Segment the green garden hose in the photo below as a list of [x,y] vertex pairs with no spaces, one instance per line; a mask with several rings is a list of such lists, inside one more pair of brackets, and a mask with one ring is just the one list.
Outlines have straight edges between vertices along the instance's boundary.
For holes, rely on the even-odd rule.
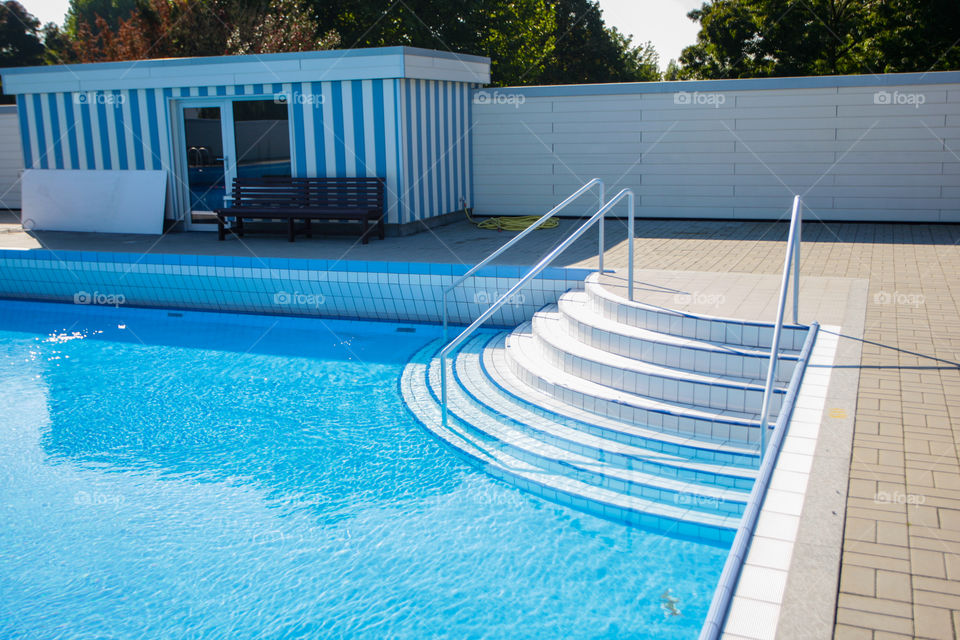
[[[540,220],[541,216],[527,215],[529,216],[505,216],[488,218],[478,222],[471,217],[468,209],[464,206],[464,212],[469,222],[482,229],[490,229],[500,231],[522,231],[535,224]],[[542,224],[538,229],[549,229],[557,227],[560,222],[555,218],[551,218]]]

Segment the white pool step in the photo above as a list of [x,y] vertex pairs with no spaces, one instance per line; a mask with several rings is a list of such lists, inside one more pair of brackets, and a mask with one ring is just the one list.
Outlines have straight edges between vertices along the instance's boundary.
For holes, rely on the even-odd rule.
[[558,403],[554,397],[525,384],[511,371],[504,346],[506,333],[494,337],[482,353],[482,365],[485,373],[495,385],[497,391],[537,415],[547,415],[550,419],[574,426],[577,430],[598,435],[607,439],[632,444],[684,458],[710,461],[723,466],[741,466],[752,469],[757,466],[757,448],[748,445],[710,440],[705,441],[690,435],[672,433],[599,415],[567,403]]
[[483,347],[488,352],[489,336],[483,336],[478,340],[470,343],[459,354],[455,364],[458,387],[479,410],[495,417],[502,422],[509,422],[510,429],[518,429],[538,440],[575,454],[588,456],[595,461],[600,460],[607,466],[631,469],[649,469],[659,477],[691,480],[708,477],[717,485],[733,488],[749,488],[757,473],[753,467],[738,466],[674,454],[633,444],[624,443],[587,432],[558,420],[536,414],[504,393],[490,377],[484,375],[480,365],[481,353],[474,350]]
[[[566,334],[592,347],[627,357],[686,371],[697,371],[710,374],[731,376],[760,382],[764,382],[769,359],[769,350],[713,342],[664,333],[620,323],[596,312],[588,303],[588,294],[584,291],[570,291],[559,297],[558,306]],[[776,380],[781,384],[789,381],[798,360],[798,352],[794,350],[781,350]]]
[[[680,500],[673,504],[653,500],[579,480],[575,477],[546,470],[511,454],[506,448],[492,446],[466,434],[477,425],[467,425],[455,414],[448,415],[447,427],[442,426],[440,409],[435,396],[424,397],[424,390],[439,385],[439,371],[434,367],[430,372],[430,386],[416,381],[425,380],[427,364],[412,360],[405,370],[401,388],[408,405],[427,428],[459,453],[491,475],[549,500],[600,516],[638,526],[643,526],[721,542],[731,541],[740,517],[709,512],[695,507],[710,501],[719,501],[719,497],[705,497],[700,501],[693,497],[687,502]],[[729,497],[736,497],[743,492],[730,492]],[[439,346],[433,343],[434,351]]]
[[[590,381],[637,395],[722,410],[730,410],[758,415],[762,404],[764,389],[762,384],[739,377],[717,375],[669,367],[605,351],[575,339],[564,331],[562,319],[554,306],[548,306],[534,315],[529,335],[540,348],[541,357],[558,369]],[[785,389],[782,385],[778,385],[772,399],[772,412],[778,411]],[[523,340],[519,330],[513,333]]]
[[759,422],[756,415],[729,410],[712,410],[685,403],[675,402],[633,394],[587,380],[560,370],[541,358],[532,336],[527,332],[528,322],[506,337],[505,345],[511,370],[522,382],[553,397],[555,402],[562,402],[607,417],[630,423],[639,424],[658,430],[720,444],[733,443],[747,445],[759,443]]
[[[579,438],[581,442],[590,441],[592,448],[588,456],[572,451],[573,440],[566,441],[567,446],[560,447],[528,434],[548,435],[543,431],[520,427],[518,420],[493,413],[473,395],[469,395],[461,377],[457,384],[448,387],[451,414],[458,419],[465,432],[472,434],[489,451],[503,451],[516,458],[549,472],[571,475],[579,480],[605,488],[667,504],[694,504],[707,511],[723,511],[736,515],[742,514],[751,482],[739,489],[695,482],[696,475],[718,476],[719,468],[708,473],[701,465],[698,471],[696,463],[685,469],[680,461],[675,469],[689,471],[693,477],[689,480],[647,472],[640,469],[645,450],[588,436]],[[467,352],[469,344],[457,359],[456,366],[467,374],[478,369],[479,354]],[[429,378],[436,394],[440,392],[438,371],[432,371]],[[751,479],[756,475],[739,468],[738,476]]]
[[[592,273],[585,280],[585,290],[589,305],[598,313],[619,323],[672,335],[719,343],[764,349],[769,347],[772,342],[773,329],[772,324],[708,316],[703,314],[687,313],[647,304],[637,300],[631,301],[602,285],[600,273]],[[808,328],[803,326],[785,325],[782,332],[781,349],[799,351],[807,334]]]
[[[731,540],[756,475],[760,430],[759,415],[767,357],[762,342],[770,325],[682,313],[624,299],[601,285],[597,273],[587,279],[585,291],[571,291],[510,332],[480,332],[451,354],[448,366],[448,414],[444,425],[440,405],[439,340],[423,348],[405,369],[401,386],[407,404],[425,426],[463,458],[497,478],[549,500],[614,520],[714,540]],[[808,328],[789,327],[771,416],[774,420],[798,360],[797,351]]]

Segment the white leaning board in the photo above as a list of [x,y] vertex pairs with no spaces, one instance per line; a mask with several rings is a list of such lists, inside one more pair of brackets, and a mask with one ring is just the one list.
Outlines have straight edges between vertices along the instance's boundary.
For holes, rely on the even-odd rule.
[[113,233],[162,234],[166,196],[166,172],[162,170],[43,170],[31,169],[25,171],[22,180],[22,223],[25,229]]

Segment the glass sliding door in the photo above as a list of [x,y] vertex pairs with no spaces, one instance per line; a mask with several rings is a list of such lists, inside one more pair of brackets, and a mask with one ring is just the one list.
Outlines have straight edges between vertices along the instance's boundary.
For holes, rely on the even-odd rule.
[[237,158],[236,167],[236,175],[241,178],[248,177],[291,177],[291,163],[290,140],[287,103],[272,100],[237,100],[232,103],[233,131]]
[[222,117],[223,113],[222,105],[182,106],[182,112],[190,211],[195,222],[197,214],[211,216],[214,209],[222,207],[227,190],[227,159],[225,154]]
[[270,99],[245,99],[237,98],[218,98],[188,99],[181,102],[179,108],[181,120],[183,146],[181,150],[181,158],[186,168],[186,175],[182,176],[188,192],[187,228],[198,229],[210,228],[216,221],[213,211],[224,206],[225,198],[231,194],[233,178],[238,177],[291,177],[291,149],[287,102]]

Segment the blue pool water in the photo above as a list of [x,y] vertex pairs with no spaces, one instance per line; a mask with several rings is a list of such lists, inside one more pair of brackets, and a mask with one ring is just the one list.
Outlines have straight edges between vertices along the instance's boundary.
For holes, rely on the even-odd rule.
[[[434,327],[377,323],[248,317],[0,301],[0,638],[427,638],[689,638],[698,633],[725,558],[727,549],[626,527],[548,503],[497,482],[463,463],[429,436],[404,408],[397,383],[406,358],[438,333]],[[680,615],[671,614],[663,598],[667,589]]]

